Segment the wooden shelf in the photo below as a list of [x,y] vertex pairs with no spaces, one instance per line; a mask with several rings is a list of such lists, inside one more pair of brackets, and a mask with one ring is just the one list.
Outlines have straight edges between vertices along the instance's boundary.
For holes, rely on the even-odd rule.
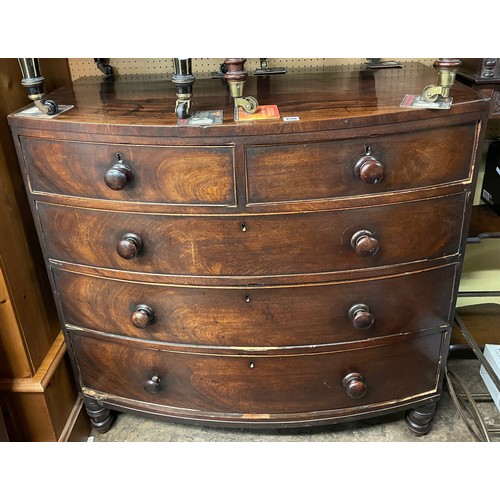
[[[65,345],[37,237],[24,187],[12,137],[6,120],[0,120],[0,233],[2,237],[0,241],[0,441],[84,441],[90,433],[90,424],[81,404]],[[21,73],[17,59],[0,59],[0,115],[4,118],[11,112],[28,102],[26,91],[21,84]],[[41,63],[43,67],[47,92],[70,81],[66,59],[51,60],[43,59]]]

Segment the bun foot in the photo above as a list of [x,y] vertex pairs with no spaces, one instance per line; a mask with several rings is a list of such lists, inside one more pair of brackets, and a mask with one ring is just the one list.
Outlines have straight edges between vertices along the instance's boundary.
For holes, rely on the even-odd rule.
[[113,421],[114,417],[110,410],[103,407],[102,403],[98,400],[94,398],[83,395],[84,404],[86,411],[87,415],[90,417],[90,421],[92,429],[102,434],[106,433],[110,428]]
[[436,404],[435,402],[412,409],[407,412],[405,418],[407,425],[411,433],[416,437],[420,437],[428,433],[431,428],[431,422],[434,416],[436,408]]

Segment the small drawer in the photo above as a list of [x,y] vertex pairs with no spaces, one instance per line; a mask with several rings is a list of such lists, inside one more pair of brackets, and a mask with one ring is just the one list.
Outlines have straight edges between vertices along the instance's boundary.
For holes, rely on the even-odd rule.
[[127,282],[83,275],[54,268],[53,273],[62,304],[64,321],[68,328],[75,327],[101,331],[104,327],[107,333],[148,340],[181,344],[234,347],[270,347],[330,344],[445,327],[450,322],[450,306],[456,265],[442,267],[373,280],[335,283],[310,286],[265,287],[249,288],[181,287]]
[[99,211],[66,207],[38,202],[37,207],[44,234],[51,235],[46,240],[47,257],[73,263],[145,273],[190,276],[266,276],[320,273],[369,268],[429,259],[455,254],[459,251],[465,194],[398,204],[358,209],[315,213],[250,216],[176,216]]
[[22,149],[27,168],[30,190],[35,193],[51,193],[78,197],[110,200],[176,204],[235,205],[235,199],[232,147],[192,147],[138,146],[119,144],[101,144],[50,140],[21,137]]
[[451,127],[433,129],[408,133],[374,136],[345,140],[299,144],[247,147],[247,163],[248,203],[265,203],[346,197],[420,188],[469,179],[475,136],[475,122]]
[[371,405],[407,399],[436,391],[442,335],[437,333],[409,338],[366,349],[308,353],[290,355],[283,351],[278,355],[242,355],[224,356],[165,351],[158,344],[149,348],[132,347],[123,343],[101,340],[70,332],[71,342],[77,357],[83,388],[102,392],[112,397],[127,398],[133,407],[133,401],[161,405],[177,412],[197,411],[244,420],[261,416],[269,420],[278,419],[285,414],[293,415],[363,406],[366,411]]

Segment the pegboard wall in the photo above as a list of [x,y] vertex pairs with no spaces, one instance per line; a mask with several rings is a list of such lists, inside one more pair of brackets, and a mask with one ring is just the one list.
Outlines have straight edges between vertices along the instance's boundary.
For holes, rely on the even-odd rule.
[[[109,63],[118,75],[160,74],[164,77],[172,75],[174,70],[172,58],[160,59],[114,59],[110,58]],[[268,58],[268,67],[285,67],[288,72],[315,71],[323,71],[330,66],[346,66],[366,62],[366,59],[328,58],[276,59]],[[70,72],[73,80],[85,76],[98,76],[102,74],[92,59],[75,59],[69,59]],[[224,58],[217,59],[213,58],[192,58],[193,73],[198,77],[208,76],[213,72],[218,71]],[[260,67],[260,60],[256,58],[248,58],[245,64],[245,69],[250,73]],[[398,59],[401,62],[419,62],[431,66],[436,59]],[[382,60],[392,60],[390,57]]]

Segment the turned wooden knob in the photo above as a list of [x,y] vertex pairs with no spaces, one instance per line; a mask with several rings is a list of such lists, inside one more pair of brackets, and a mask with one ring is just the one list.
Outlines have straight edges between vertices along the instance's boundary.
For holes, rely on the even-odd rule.
[[118,254],[124,259],[129,260],[135,258],[142,249],[143,246],[141,238],[137,235],[133,233],[126,233],[122,238],[117,244],[116,249]]
[[107,187],[113,190],[121,190],[125,188],[131,180],[133,176],[132,171],[128,166],[122,163],[117,163],[106,172],[104,178],[105,183]]
[[349,374],[345,376],[342,382],[343,386],[346,390],[348,396],[354,399],[360,398],[364,396],[367,390],[367,387],[363,380],[363,376],[359,373],[355,372]]
[[154,318],[154,311],[150,306],[141,304],[137,306],[131,316],[131,322],[134,326],[138,328],[143,329],[150,325]]
[[374,316],[370,313],[369,308],[366,304],[356,304],[351,307],[348,312],[348,315],[356,329],[363,330],[369,329],[374,323]]
[[384,175],[384,168],[383,164],[374,157],[370,155],[366,155],[359,159],[354,168],[355,175],[363,182],[369,184],[376,184],[382,180]]
[[144,388],[147,392],[154,395],[154,394],[158,394],[161,390],[160,382],[160,378],[157,374],[153,374],[151,378],[145,383]]
[[357,232],[352,236],[351,241],[351,245],[359,256],[364,257],[373,256],[378,252],[379,248],[379,242],[370,231],[366,230],[362,230]]

